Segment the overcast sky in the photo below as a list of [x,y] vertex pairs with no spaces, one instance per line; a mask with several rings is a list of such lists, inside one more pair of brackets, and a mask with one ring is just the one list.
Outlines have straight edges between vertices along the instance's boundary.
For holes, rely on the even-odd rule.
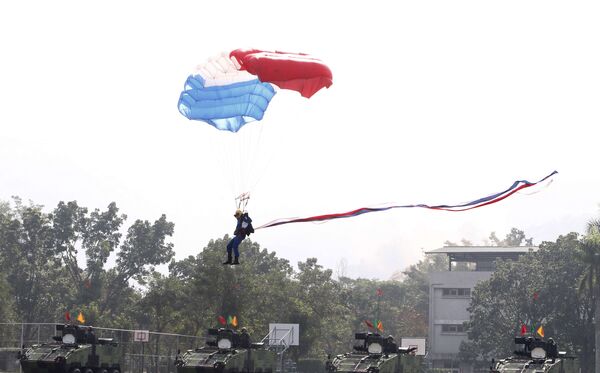
[[[440,204],[461,203],[503,190],[519,178],[535,182],[556,169],[559,173],[552,184],[534,194],[517,194],[497,204],[467,212],[453,213],[413,209],[395,210],[317,224],[291,224],[258,231],[250,238],[294,263],[315,256],[323,266],[334,269],[344,260],[347,276],[385,279],[423,258],[422,252],[465,238],[481,245],[493,230],[502,238],[513,226],[524,230],[537,244],[572,231],[583,232],[586,221],[599,215],[600,179],[597,168],[600,114],[600,3],[596,1],[344,1],[4,1],[0,4],[0,201],[15,195],[53,209],[60,200],[77,200],[81,206],[104,209],[113,200],[130,219],[158,219],[163,212],[175,225],[174,241],[177,259],[196,254],[212,239],[219,238],[234,229],[235,170],[243,153],[252,188],[249,210],[257,226],[277,218],[335,213],[386,202]],[[250,138],[250,147],[202,122],[189,121],[177,111],[177,101],[187,75],[207,58],[239,47],[310,53],[328,63],[335,83],[308,100],[293,92],[278,91],[262,121],[250,124],[237,134]]]

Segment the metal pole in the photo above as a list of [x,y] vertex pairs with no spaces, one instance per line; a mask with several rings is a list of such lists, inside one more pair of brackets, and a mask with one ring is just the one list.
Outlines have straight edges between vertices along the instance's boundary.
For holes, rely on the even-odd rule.
[[141,365],[141,373],[144,373],[144,342],[140,342],[142,343],[142,348]]
[[[24,340],[23,342],[24,336],[24,324],[21,324],[21,344],[20,346],[23,351],[24,344]],[[22,368],[20,363],[19,366],[19,372],[22,373]]]

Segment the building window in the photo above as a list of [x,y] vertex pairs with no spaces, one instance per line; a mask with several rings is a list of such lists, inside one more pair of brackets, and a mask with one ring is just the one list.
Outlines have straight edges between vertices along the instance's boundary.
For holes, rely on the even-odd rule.
[[465,333],[465,329],[463,324],[442,324],[442,333]]
[[476,269],[476,271],[486,271],[491,272],[495,271],[495,263],[492,261],[479,261],[481,262],[477,262]]
[[442,295],[445,297],[463,297],[467,298],[471,296],[471,289],[469,288],[443,288],[442,291]]

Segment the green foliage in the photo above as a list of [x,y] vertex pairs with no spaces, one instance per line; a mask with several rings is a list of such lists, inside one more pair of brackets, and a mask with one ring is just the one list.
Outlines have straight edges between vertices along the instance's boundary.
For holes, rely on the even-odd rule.
[[525,245],[529,246],[533,245],[533,238],[526,238],[525,232],[516,228],[512,228],[510,232],[506,236],[504,240],[501,240],[497,237],[495,232],[492,232],[489,237],[490,241],[496,246],[520,246],[524,243]]
[[518,261],[510,261],[498,262],[496,270],[489,280],[479,283],[473,292],[470,310],[469,334],[470,340],[460,349],[465,360],[477,355],[487,358],[507,356],[511,352],[514,336],[519,334],[521,325],[525,323],[530,334],[534,335],[538,327],[543,325],[546,337],[550,336],[558,342],[562,349],[578,353],[586,352],[590,334],[590,320],[591,304],[580,297],[576,291],[579,278],[583,275],[584,267],[577,257],[581,246],[576,233],[558,237],[557,242],[544,242],[535,254],[521,256]]
[[[284,259],[246,238],[240,246],[242,266],[222,266],[229,236],[211,241],[196,255],[175,262],[173,247],[167,240],[173,233],[174,225],[163,216],[154,222],[136,220],[123,232],[126,215],[120,213],[115,203],[109,204],[106,210],[89,210],[75,202],[61,202],[49,213],[44,212],[42,206],[27,204],[16,198],[12,206],[7,203],[0,203],[0,264],[4,270],[0,282],[0,296],[14,301],[1,303],[0,318],[29,322],[60,322],[68,309],[74,317],[82,311],[87,324],[119,328],[140,328],[203,336],[207,328],[218,327],[217,316],[236,316],[240,327],[245,326],[257,341],[267,334],[269,322],[301,324],[301,347],[291,350],[291,355],[310,357],[322,361],[327,353],[342,353],[351,348],[355,331],[367,330],[364,320],[381,320],[386,334],[401,336],[426,336],[428,291],[427,274],[438,268],[446,269],[445,257],[430,256],[403,273],[404,280],[380,281],[342,278],[335,280],[330,269],[324,269],[314,257],[298,263],[296,270]],[[154,267],[169,262],[169,274],[158,273]],[[111,254],[117,259],[113,266],[106,267]],[[384,293],[378,297],[377,289]]]
[[406,290],[405,304],[411,308],[414,315],[421,318],[420,329],[414,332],[411,336],[427,336],[426,330],[428,323],[429,293],[429,277],[430,273],[447,271],[448,267],[448,257],[442,253],[437,255],[428,255],[416,264],[411,266],[403,272],[405,276],[403,284]]
[[[584,266],[584,272],[580,280],[579,287],[579,291],[583,298],[593,309],[593,320],[600,320],[600,220],[595,219],[588,222],[587,234],[582,240],[579,258]],[[600,346],[600,323],[594,322],[594,346]],[[595,363],[595,371],[600,370],[600,348],[596,348],[593,360]],[[592,356],[590,352],[587,356],[590,361],[591,366]],[[588,318],[592,319],[591,313]],[[592,345],[590,340],[588,345]]]
[[[163,216],[154,222],[136,220],[123,232],[126,215],[120,213],[115,203],[109,204],[106,210],[89,210],[75,201],[58,203],[51,213],[45,213],[42,206],[26,204],[16,197],[13,204],[0,203],[0,264],[4,270],[0,282],[0,296],[12,301],[1,303],[0,314],[1,319],[29,322],[60,322],[68,309],[74,317],[82,311],[87,324],[119,328],[145,328],[153,330],[204,336],[206,328],[219,326],[217,316],[236,316],[240,327],[245,326],[257,341],[267,334],[269,322],[301,324],[301,347],[291,350],[291,355],[310,357],[322,362],[327,352],[334,354],[348,351],[352,346],[355,332],[368,329],[363,320],[382,321],[385,333],[400,336],[426,336],[428,293],[427,275],[431,271],[448,267],[444,256],[429,256],[402,274],[403,280],[382,281],[342,278],[335,281],[331,270],[323,268],[314,257],[298,263],[296,271],[285,259],[247,239],[240,245],[242,266],[222,266],[229,236],[210,241],[197,255],[173,261],[173,245],[166,240],[173,234],[174,225]],[[169,262],[169,274],[158,273],[154,267]],[[117,259],[111,267],[106,266],[111,254]],[[377,289],[384,293],[378,297]]]
[[[313,257],[297,263],[297,271],[286,260],[246,238],[240,246],[241,266],[222,266],[230,236],[212,240],[196,255],[173,261],[174,247],[167,239],[173,235],[175,225],[162,216],[153,222],[137,220],[124,229],[126,217],[113,202],[104,210],[89,211],[75,202],[60,202],[50,214],[43,211],[43,207],[14,198],[12,204],[0,201],[0,299],[0,319],[28,322],[60,322],[68,309],[74,315],[81,311],[90,325],[130,329],[140,328],[192,335],[204,335],[206,328],[218,327],[217,316],[236,316],[240,327],[247,327],[256,342],[267,334],[269,322],[300,324],[300,347],[290,350],[292,356],[323,360],[326,355],[346,352],[352,347],[355,332],[366,330],[365,320],[382,322],[384,333],[399,337],[422,337],[428,334],[429,273],[448,270],[447,255],[430,255],[388,281],[342,278],[337,279]],[[600,279],[600,224],[591,224],[588,234],[581,240],[575,233],[559,237],[556,242],[544,242],[537,253],[523,256],[516,262],[499,262],[492,278],[479,284],[472,295],[469,341],[461,346],[461,358],[471,362],[479,357],[503,357],[510,352],[514,335],[518,333],[522,322],[528,323],[530,329],[543,324],[547,335],[556,339],[561,347],[581,356],[583,367],[593,364],[593,323]],[[532,244],[523,231],[513,228],[502,241],[493,232],[489,238],[497,245]],[[168,263],[168,274],[157,272],[156,266]],[[111,256],[117,260],[111,266],[107,265]]]
[[[110,269],[104,268],[109,256],[119,245],[121,234],[119,230],[126,216],[118,214],[117,204],[111,203],[105,213],[96,209],[92,213],[75,202],[60,202],[51,213],[45,213],[42,206],[31,203],[25,204],[18,198],[14,198],[12,207],[7,203],[0,204],[0,260],[3,276],[0,280],[0,292],[7,285],[12,295],[12,313],[15,321],[30,322],[44,322],[61,321],[65,311],[83,312],[88,324],[104,321],[108,323],[116,317],[124,318],[117,313],[124,310],[141,295],[128,282],[133,279],[142,284],[150,274],[152,266],[167,263],[173,255],[172,244],[164,242],[173,232],[173,225],[163,216],[152,225],[148,222],[136,221],[129,229],[125,241],[120,247],[117,256],[117,266]],[[81,268],[77,260],[78,250],[84,250],[87,267]]]
[[13,320],[12,309],[13,305],[11,299],[10,289],[8,284],[5,279],[3,274],[0,274],[0,299],[2,299],[2,302],[0,302],[0,320],[3,320],[3,322],[10,322]]

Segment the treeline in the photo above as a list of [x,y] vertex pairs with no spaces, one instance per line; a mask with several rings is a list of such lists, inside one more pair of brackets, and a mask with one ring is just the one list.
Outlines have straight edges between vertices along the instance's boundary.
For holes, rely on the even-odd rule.
[[[240,327],[246,326],[256,340],[267,334],[269,322],[300,323],[301,345],[292,352],[297,356],[322,358],[326,353],[340,353],[351,347],[354,332],[365,330],[365,320],[382,322],[384,333],[400,337],[427,337],[429,292],[428,276],[430,272],[448,270],[446,256],[428,256],[388,281],[338,278],[311,257],[297,264],[297,269],[284,259],[248,239],[242,243],[243,265],[233,267],[221,265],[229,236],[212,240],[196,255],[177,261],[170,240],[175,226],[163,215],[153,222],[136,220],[125,229],[126,218],[113,202],[104,210],[90,211],[74,202],[61,202],[50,212],[35,204],[24,204],[18,199],[0,205],[0,320],[20,322],[63,322],[65,311],[83,314],[88,325],[129,329],[142,329],[202,336],[207,328],[218,326],[217,317],[235,315]],[[554,337],[560,347],[579,357],[585,371],[593,371],[595,325],[593,321],[600,293],[600,222],[591,222],[586,235],[566,234],[553,242],[543,242],[537,253],[522,256],[518,261],[499,262],[491,280],[480,283],[473,292],[470,310],[473,316],[467,326],[470,340],[461,346],[461,359],[468,360],[506,356],[513,348],[512,339],[525,323],[530,332],[543,325],[546,337]],[[493,232],[489,238],[492,245],[532,244],[522,231],[514,228],[502,241]],[[155,270],[158,265],[168,265],[168,275]],[[80,266],[81,258],[85,258],[85,266]],[[463,244],[472,244],[463,238]]]
[[[432,270],[441,270],[447,267],[444,257],[427,258],[406,270],[402,281],[378,281],[362,279],[336,278],[330,269],[324,269],[314,257],[298,263],[296,269],[285,259],[247,239],[242,243],[243,265],[233,267],[221,265],[229,237],[212,240],[196,255],[178,261],[173,259],[175,250],[169,240],[174,231],[174,224],[163,215],[153,222],[136,220],[125,229],[126,218],[113,202],[104,210],[89,210],[74,202],[60,202],[51,212],[45,212],[42,206],[24,203],[17,198],[10,204],[6,202],[0,204],[0,312],[0,320],[20,322],[63,322],[66,310],[74,316],[83,313],[87,325],[131,329],[141,329],[204,336],[206,328],[218,326],[217,316],[236,316],[239,327],[246,326],[256,340],[268,333],[268,324],[274,322],[300,324],[302,344],[293,352],[298,356],[322,357],[327,353],[343,352],[352,346],[354,332],[365,330],[364,320],[381,321],[384,333],[396,336],[426,337],[427,330],[428,298],[427,273]],[[168,264],[168,274],[158,272],[155,267]],[[85,257],[85,267],[79,264]],[[114,264],[108,266],[109,256]]]
[[506,356],[512,351],[514,335],[519,335],[522,328],[528,336],[552,338],[558,343],[560,350],[577,359],[583,372],[594,372],[595,357],[594,348],[600,336],[595,322],[599,317],[598,297],[600,289],[600,245],[599,222],[592,221],[585,236],[572,233],[561,236],[554,242],[543,242],[536,253],[521,256],[518,261],[497,262],[497,268],[490,280],[479,283],[473,291],[470,308],[471,318],[467,326],[470,340],[460,346],[462,359],[469,360],[483,359],[488,361],[493,357]]

